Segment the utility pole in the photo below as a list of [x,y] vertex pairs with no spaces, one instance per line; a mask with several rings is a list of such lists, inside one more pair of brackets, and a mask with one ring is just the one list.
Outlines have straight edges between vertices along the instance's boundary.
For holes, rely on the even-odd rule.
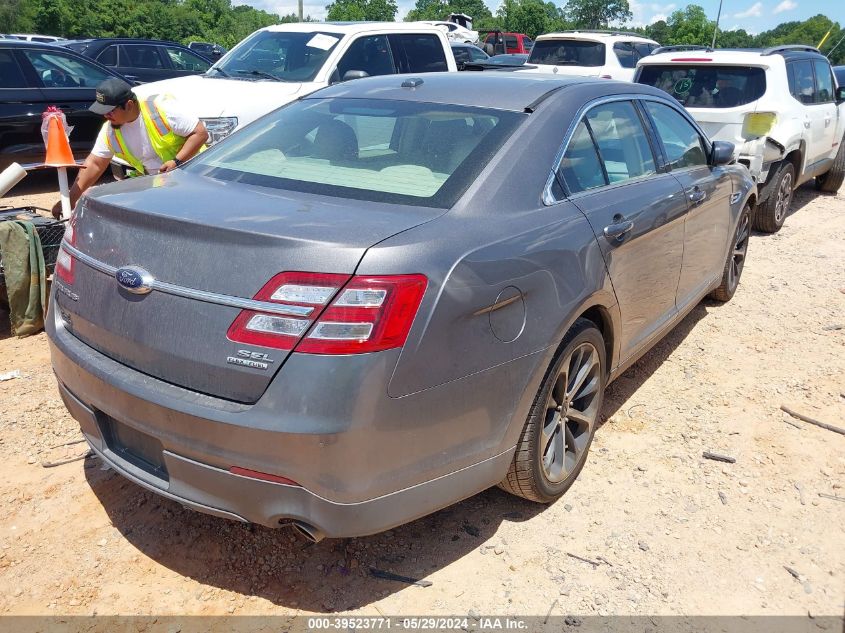
[[715,48],[716,43],[716,39],[718,30],[722,6],[722,0],[720,0],[716,23],[714,29],[713,37],[711,45],[711,48]]
[[303,22],[303,0],[298,0],[298,14],[299,22]]

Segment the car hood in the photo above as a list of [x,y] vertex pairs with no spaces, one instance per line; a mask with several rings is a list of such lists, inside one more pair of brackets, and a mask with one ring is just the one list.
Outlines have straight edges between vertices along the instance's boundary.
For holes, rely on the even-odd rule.
[[234,79],[203,75],[193,75],[144,84],[133,88],[134,92],[141,98],[159,94],[169,95],[178,100],[182,108],[201,118],[238,117],[238,127],[245,125],[270,111],[314,90],[317,86],[312,83],[273,82],[268,80]]

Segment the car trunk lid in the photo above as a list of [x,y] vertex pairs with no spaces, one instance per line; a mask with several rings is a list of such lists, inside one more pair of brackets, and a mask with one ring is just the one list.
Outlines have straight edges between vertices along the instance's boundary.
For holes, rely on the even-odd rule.
[[[226,332],[241,312],[244,300],[250,300],[277,273],[291,271],[352,275],[367,248],[384,239],[439,215],[442,210],[395,207],[225,182],[178,171],[170,174],[96,188],[80,205],[75,219],[74,248],[81,254],[74,264],[73,284],[58,281],[70,291],[55,294],[70,331],[94,349],[141,372],[196,391],[242,402],[254,402],[259,398],[290,351],[232,342]],[[144,270],[161,285],[147,294],[133,294],[116,282],[116,269]],[[322,309],[318,307],[308,317],[313,320]],[[243,357],[251,362],[231,361]]]

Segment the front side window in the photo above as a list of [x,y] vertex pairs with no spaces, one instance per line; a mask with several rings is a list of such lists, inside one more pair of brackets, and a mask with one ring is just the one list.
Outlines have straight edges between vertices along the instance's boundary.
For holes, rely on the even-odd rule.
[[599,67],[605,65],[605,43],[582,40],[575,40],[558,39],[554,40],[542,40],[534,42],[527,64],[566,65],[593,67]]
[[121,63],[122,67],[153,69],[159,69],[164,68],[164,64],[160,56],[156,46],[132,44],[121,45]]
[[366,72],[368,76],[375,76],[393,74],[396,70],[387,37],[383,35],[361,37],[353,41],[347,51],[338,63],[338,75],[342,80],[348,71],[361,71]]
[[790,70],[788,75],[790,91],[793,97],[803,104],[809,105],[817,102],[816,92],[813,69],[813,65],[810,60],[792,62],[789,64]]
[[645,100],[645,106],[654,124],[655,129],[666,154],[668,166],[672,169],[680,169],[689,167],[702,166],[707,164],[705,149],[702,139],[694,127],[679,113],[669,106]]
[[6,50],[0,50],[0,88],[22,88],[27,87],[26,81],[18,64],[13,55],[12,51]]
[[608,181],[612,184],[656,173],[654,158],[640,119],[632,103],[626,101],[611,103],[595,107],[589,111],[586,117],[596,143]]
[[489,58],[487,54],[483,51],[473,46],[469,50],[472,61],[484,61]]
[[368,99],[306,99],[295,102],[268,115],[197,157],[186,168],[213,178],[342,198],[445,208],[451,207],[526,115],[518,113],[450,105]]
[[50,88],[64,88],[95,87],[98,83],[112,76],[93,65],[81,60],[59,52],[50,51],[24,50],[24,54],[31,62],[45,87]]
[[184,71],[205,72],[210,68],[211,64],[200,57],[186,50],[167,46],[165,50],[173,65],[176,70]]
[[462,63],[470,61],[470,56],[469,49],[464,47],[453,47],[452,49],[455,59],[457,63]]
[[695,108],[729,108],[749,104],[763,96],[766,89],[765,71],[761,68],[753,67],[670,64],[664,65],[649,64],[642,66],[637,82],[658,88],[668,93],[686,107]]
[[816,103],[829,103],[834,101],[834,85],[830,66],[824,61],[814,61],[817,88],[816,97]]
[[330,54],[342,39],[342,34],[321,31],[307,32],[290,32],[258,31],[237,45],[230,53],[223,64],[216,66],[230,76],[248,80],[270,80],[299,82],[312,81],[324,64]]

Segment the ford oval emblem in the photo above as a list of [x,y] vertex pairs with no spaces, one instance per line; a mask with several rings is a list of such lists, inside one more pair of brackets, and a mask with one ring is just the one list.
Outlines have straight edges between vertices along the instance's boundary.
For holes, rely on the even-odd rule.
[[152,284],[154,279],[150,273],[143,269],[136,267],[121,267],[115,273],[115,277],[119,285],[127,291],[137,294],[148,294],[152,289]]

